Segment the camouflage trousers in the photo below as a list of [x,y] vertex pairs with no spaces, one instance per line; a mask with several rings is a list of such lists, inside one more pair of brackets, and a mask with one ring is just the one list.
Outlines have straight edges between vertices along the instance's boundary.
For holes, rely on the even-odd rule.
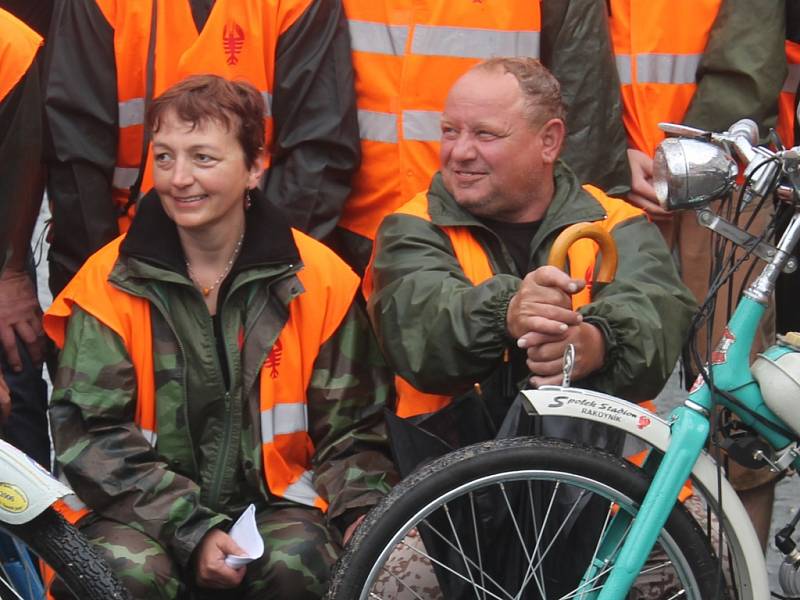
[[161,599],[202,600],[206,599],[223,600],[279,599],[308,600],[321,598],[326,591],[330,572],[341,550],[337,534],[330,531],[321,512],[315,509],[300,507],[284,507],[257,513],[257,523],[265,545],[264,556],[249,564],[242,585],[232,590],[206,590],[195,587],[193,574],[182,570],[159,543],[139,531],[121,523],[91,516],[80,527],[82,532],[102,554],[134,599],[149,600]]

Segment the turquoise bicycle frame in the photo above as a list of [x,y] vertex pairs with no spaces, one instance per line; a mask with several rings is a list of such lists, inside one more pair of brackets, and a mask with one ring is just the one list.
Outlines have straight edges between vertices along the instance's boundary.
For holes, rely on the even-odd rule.
[[[601,541],[594,562],[586,571],[581,584],[585,592],[575,597],[587,600],[623,600],[640,572],[671,512],[682,488],[707,441],[710,427],[709,416],[716,403],[734,410],[741,420],[757,432],[776,449],[786,448],[793,442],[747,413],[741,413],[724,397],[713,393],[708,384],[699,378],[685,403],[670,414],[671,442],[664,455],[650,456],[644,469],[655,469],[655,476],[636,517],[619,511]],[[729,393],[742,404],[773,424],[786,428],[781,419],[765,405],[759,386],[752,376],[749,365],[750,353],[758,325],[765,311],[764,303],[756,300],[761,285],[762,295],[770,293],[787,253],[778,251],[780,255],[773,260],[739,303],[721,341],[712,355],[710,375],[715,387]],[[778,248],[794,247],[793,238],[798,235],[798,215],[794,219]],[[600,588],[597,584],[608,569],[618,549],[610,572]],[[791,464],[796,468],[800,468],[800,457]]]

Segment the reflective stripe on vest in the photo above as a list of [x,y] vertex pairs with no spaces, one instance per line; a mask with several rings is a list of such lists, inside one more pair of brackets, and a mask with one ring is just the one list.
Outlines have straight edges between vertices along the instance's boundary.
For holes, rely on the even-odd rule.
[[[402,112],[403,125],[402,130],[402,137],[406,140],[421,141],[438,143],[441,137],[441,111],[413,111],[409,110]],[[359,109],[358,117],[360,136],[362,140],[394,144],[398,142],[397,114],[363,110]]]
[[[485,59],[497,56],[539,56],[540,36],[539,31],[505,31],[464,27],[417,25],[414,29],[414,33],[410,50],[410,54],[465,58]],[[410,30],[409,26],[349,19],[348,23],[352,50],[395,56],[402,56],[405,52]]]
[[307,431],[308,427],[307,408],[305,404],[295,403],[290,404],[279,404],[270,409],[263,410],[260,415],[261,427],[261,435],[263,443],[272,443],[277,435],[285,435]]
[[[456,257],[464,274],[473,285],[479,285],[494,275],[487,252],[474,237],[469,226],[438,226],[447,234]],[[580,292],[572,296],[573,311],[591,302],[591,280],[593,276],[599,246],[591,239],[581,239],[574,243],[568,251],[571,278],[587,280],[587,286]],[[397,393],[397,415],[404,418],[436,411],[450,403],[453,396],[420,392],[406,380],[396,375],[395,382]],[[644,215],[643,211],[621,200],[607,196],[601,189],[586,184],[583,188],[606,210],[607,218],[596,223],[610,233],[619,223]],[[420,193],[394,213],[411,215],[430,222],[427,193]],[[362,287],[365,298],[369,298],[373,291],[372,264],[370,263],[365,274]]]
[[[272,137],[271,103],[275,72],[274,53],[279,38],[306,10],[313,0],[287,0],[279,3],[279,9],[259,0],[219,0],[215,3],[201,32],[197,32],[189,2],[185,0],[160,0],[157,4],[155,59],[153,85],[153,98],[188,75],[196,73],[214,73],[230,79],[246,79],[262,92],[266,105],[264,126],[268,148]],[[119,130],[116,164],[112,179],[112,193],[116,206],[126,206],[130,187],[137,181],[144,142],[143,121],[145,115],[148,50],[151,33],[152,0],[122,3],[115,0],[95,0],[114,32]],[[145,165],[141,191],[146,192],[152,185],[152,166],[149,159]],[[119,222],[123,231],[127,230],[130,216],[126,216]]]
[[657,125],[663,121],[682,123],[696,89],[697,72],[722,0],[649,0],[645,3],[634,0],[610,0],[610,30],[621,87],[624,123],[628,134],[630,146],[652,156],[657,145],[665,137]]
[[148,442],[151,446],[155,447],[157,443],[157,433],[153,430],[142,427],[141,426],[140,430],[143,436]]
[[352,190],[338,225],[363,237],[373,239],[382,218],[398,208],[427,186],[439,163],[440,119],[446,96],[455,81],[480,60],[495,56],[540,56],[540,2],[515,2],[495,3],[490,7],[480,2],[450,2],[446,0],[425,0],[425,10],[411,9],[407,0],[343,0],[350,32],[362,147],[361,167],[354,177]]
[[24,23],[6,10],[0,9],[0,59],[0,100],[1,102],[22,79],[30,67],[37,53],[43,42],[42,37]]
[[112,178],[112,186],[120,190],[127,190],[134,185],[138,177],[139,169],[137,168],[133,168],[115,167]]
[[800,44],[786,40],[785,45],[785,51],[787,63],[787,74],[778,102],[778,120],[776,129],[785,147],[792,147],[796,144],[795,135],[795,125],[797,118],[795,104],[795,99],[800,79]]
[[316,493],[313,484],[313,476],[311,471],[306,471],[293,483],[284,489],[282,496],[285,498],[304,505],[316,506],[322,510],[326,510],[327,506]]
[[405,139],[409,140],[431,142],[438,142],[441,137],[441,112],[437,111],[411,111],[409,110],[402,113],[403,119],[403,135]]
[[626,54],[619,54],[614,57],[615,59],[618,75],[621,85],[628,85],[632,83],[632,73],[631,56]]
[[396,143],[398,138],[397,131],[397,119],[396,114],[358,109],[358,119],[360,138],[364,140],[387,143]]
[[405,50],[409,30],[409,26],[394,26],[383,23],[356,20],[350,19],[348,23],[352,51],[374,53],[395,56],[402,56]]
[[[328,504],[313,489],[310,470],[314,447],[307,430],[306,395],[319,349],[338,328],[349,310],[358,285],[358,278],[335,254],[320,243],[297,231],[292,232],[305,267],[296,273],[305,291],[291,301],[288,307],[289,316],[273,347],[280,349],[280,360],[275,362],[272,352],[262,367],[259,380],[264,475],[268,488],[273,494],[325,510]],[[54,301],[44,318],[44,329],[59,347],[63,347],[68,319],[75,303],[121,337],[126,347],[137,376],[137,397],[135,421],[151,444],[157,441],[156,404],[149,301],[126,293],[108,283],[108,276],[117,258],[122,236],[94,255]]]
[[416,25],[411,46],[411,53],[416,54],[478,59],[482,60],[498,56],[518,57],[523,56],[539,56],[540,35],[538,31],[506,31],[459,27]]
[[616,55],[617,68],[620,81],[623,85],[635,83],[692,84],[695,83],[697,69],[703,54],[635,54],[636,71],[634,75],[632,66],[633,62],[631,55]]

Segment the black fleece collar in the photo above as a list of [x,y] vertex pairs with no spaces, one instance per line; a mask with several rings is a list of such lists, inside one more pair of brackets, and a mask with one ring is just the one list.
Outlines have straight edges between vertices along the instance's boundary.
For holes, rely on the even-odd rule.
[[[245,235],[241,251],[231,272],[270,264],[299,263],[300,256],[287,221],[281,210],[268,201],[261,191],[256,189],[251,192],[252,205],[246,214]],[[179,240],[176,224],[165,213],[155,190],[151,191],[138,202],[136,215],[120,248],[121,255],[135,258],[186,275],[185,256]]]

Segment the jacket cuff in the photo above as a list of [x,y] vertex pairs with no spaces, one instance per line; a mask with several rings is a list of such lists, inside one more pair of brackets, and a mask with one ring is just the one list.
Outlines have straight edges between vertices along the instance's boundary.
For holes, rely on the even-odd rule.
[[230,524],[231,519],[224,515],[216,515],[216,514],[189,525],[185,525],[176,530],[174,539],[170,545],[174,555],[179,564],[184,568],[189,567],[193,556],[197,548],[205,535],[212,529],[221,525],[225,528]]
[[615,362],[621,350],[618,340],[608,322],[601,317],[584,315],[583,322],[595,326],[601,333],[604,339],[605,345],[605,353],[602,367],[590,375],[590,377],[601,374],[611,369],[611,365]]
[[497,294],[497,307],[494,313],[495,327],[497,331],[502,331],[506,341],[513,344],[517,341],[510,333],[507,328],[507,317],[508,309],[511,298],[515,295],[517,290],[503,290]]

